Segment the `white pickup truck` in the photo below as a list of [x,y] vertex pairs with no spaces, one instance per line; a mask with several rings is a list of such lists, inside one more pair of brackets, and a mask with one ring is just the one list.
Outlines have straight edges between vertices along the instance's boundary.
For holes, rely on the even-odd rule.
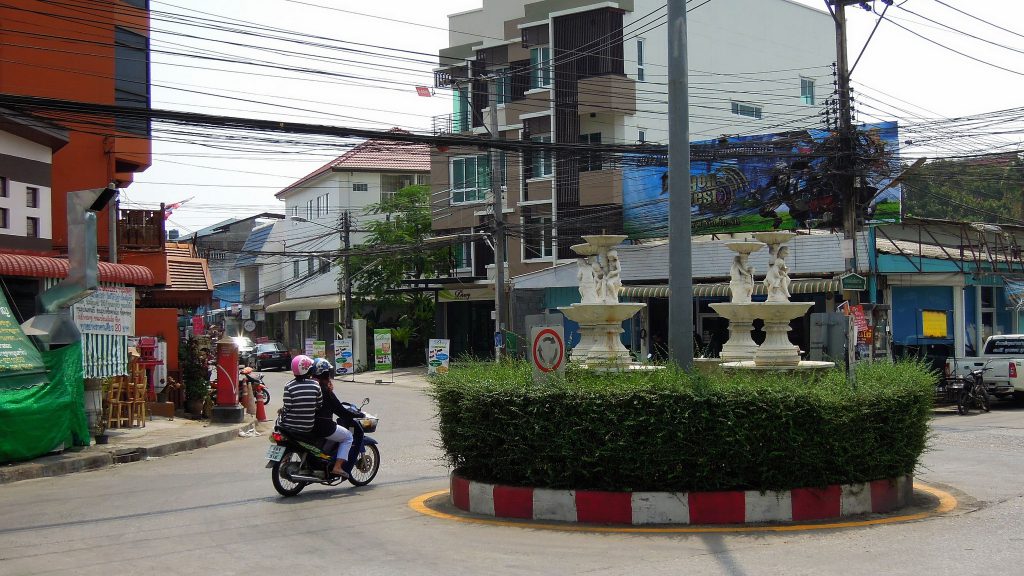
[[957,359],[952,357],[948,358],[946,364],[946,376],[965,376],[972,370],[987,366],[991,369],[985,372],[983,377],[989,392],[1000,398],[1004,398],[1014,395],[1024,395],[1024,334],[994,335],[985,340],[982,355]]

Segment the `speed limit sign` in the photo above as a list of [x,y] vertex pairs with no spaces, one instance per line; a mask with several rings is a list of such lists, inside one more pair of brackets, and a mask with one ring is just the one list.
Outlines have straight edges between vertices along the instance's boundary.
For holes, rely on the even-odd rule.
[[531,328],[531,340],[530,353],[534,379],[541,380],[551,375],[564,373],[566,361],[566,355],[564,333],[562,326],[541,326]]

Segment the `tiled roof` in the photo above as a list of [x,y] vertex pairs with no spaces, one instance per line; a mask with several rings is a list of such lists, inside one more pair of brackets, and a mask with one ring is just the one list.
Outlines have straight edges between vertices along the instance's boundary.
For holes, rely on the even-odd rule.
[[261,251],[273,228],[273,223],[269,223],[253,229],[242,247],[242,252],[236,260],[235,267],[251,266],[256,264],[256,260],[258,256],[257,252]]
[[168,284],[167,289],[178,291],[184,290],[207,291],[213,291],[213,286],[204,260],[195,258],[186,258],[168,257]]
[[[0,275],[46,278],[64,278],[68,276],[69,262],[65,259],[32,255],[10,254],[0,254]],[[154,284],[154,276],[152,271],[144,266],[125,264],[117,264],[106,262],[99,262],[99,281],[110,282],[141,286],[150,286]]]
[[191,244],[182,242],[166,242],[165,247],[165,252],[167,256],[182,257],[187,258],[192,257],[196,257],[196,255],[193,251],[193,247]]
[[[280,199],[291,191],[332,170],[377,171],[409,171],[430,172],[430,148],[425,144],[372,139],[357,145],[344,154],[322,166],[316,170],[280,191],[275,196]],[[391,132],[405,133],[405,131],[395,128]]]

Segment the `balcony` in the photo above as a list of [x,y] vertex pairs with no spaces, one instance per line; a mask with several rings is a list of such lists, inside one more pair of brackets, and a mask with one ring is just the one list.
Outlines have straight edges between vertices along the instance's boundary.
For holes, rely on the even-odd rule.
[[579,87],[578,110],[579,114],[600,113],[626,114],[631,115],[636,113],[636,101],[635,80],[619,74],[607,74],[599,76],[590,77],[579,80]]
[[468,113],[464,114],[454,114],[450,113],[432,117],[432,135],[445,135],[458,134],[470,130]]
[[165,243],[164,215],[162,210],[137,210],[123,209],[118,211],[117,232],[118,250],[139,251],[163,251]]

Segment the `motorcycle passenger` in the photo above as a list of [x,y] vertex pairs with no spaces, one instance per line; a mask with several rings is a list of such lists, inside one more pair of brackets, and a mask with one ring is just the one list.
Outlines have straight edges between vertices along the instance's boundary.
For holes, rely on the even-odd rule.
[[323,397],[319,383],[310,377],[314,362],[309,356],[298,355],[291,361],[291,369],[295,378],[285,385],[283,396],[283,406],[279,412],[278,425],[286,429],[309,434],[313,430],[317,409],[323,404]]
[[338,443],[336,454],[336,458],[331,471],[332,475],[347,479],[349,474],[343,470],[353,445],[353,434],[345,427],[337,425],[334,420],[334,414],[343,419],[347,424],[351,424],[352,416],[344,407],[333,392],[333,387],[331,380],[335,367],[327,360],[323,358],[316,358],[309,374],[316,379],[321,388],[323,401],[316,411],[316,416],[312,433],[317,436],[323,437]]

